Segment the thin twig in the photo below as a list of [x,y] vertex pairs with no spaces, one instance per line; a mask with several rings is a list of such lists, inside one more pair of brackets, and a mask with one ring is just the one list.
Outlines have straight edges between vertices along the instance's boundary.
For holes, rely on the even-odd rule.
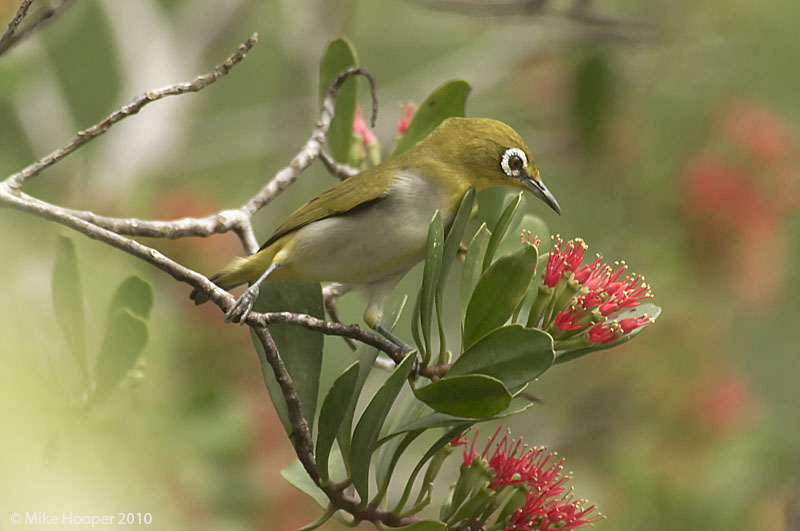
[[7,43],[15,34],[17,28],[22,21],[24,19],[33,0],[23,0],[12,20],[9,23],[7,29],[0,38],[0,50],[4,49]]
[[287,187],[292,184],[321,152],[324,146],[327,132],[334,114],[335,101],[342,84],[350,77],[357,74],[366,77],[370,84],[372,99],[372,121],[373,127],[377,118],[378,102],[376,85],[373,77],[366,69],[358,67],[352,67],[339,74],[329,88],[323,102],[321,114],[309,139],[289,164],[278,172],[276,176],[242,207],[248,214],[252,215],[267,204]]
[[251,37],[239,46],[238,50],[219,65],[209,72],[198,76],[191,81],[169,85],[160,89],[153,90],[139,96],[126,105],[115,111],[101,121],[86,129],[79,132],[67,143],[9,178],[8,183],[11,188],[19,189],[27,180],[37,175],[43,170],[59,161],[83,145],[106,132],[111,126],[124,119],[137,113],[146,105],[165,97],[200,91],[226,74],[245,57],[248,51],[255,45],[258,36],[255,32]]
[[319,155],[320,159],[332,175],[342,180],[349,178],[359,173],[358,169],[348,165],[337,162],[332,156],[322,149]]
[[272,312],[264,314],[264,325],[289,322],[300,325],[308,329],[318,331],[328,335],[334,335],[354,339],[378,349],[390,356],[395,363],[400,363],[404,357],[402,349],[382,336],[364,330],[355,324],[348,325],[321,320],[310,315],[287,312]]
[[69,7],[73,4],[74,0],[62,0],[57,4],[47,9],[40,11],[37,17],[21,28],[18,27],[25,15],[19,16],[23,9],[26,13],[31,3],[32,5],[32,0],[24,0],[8,29],[0,40],[0,56],[4,53],[18,42],[35,31],[40,25],[53,20]]

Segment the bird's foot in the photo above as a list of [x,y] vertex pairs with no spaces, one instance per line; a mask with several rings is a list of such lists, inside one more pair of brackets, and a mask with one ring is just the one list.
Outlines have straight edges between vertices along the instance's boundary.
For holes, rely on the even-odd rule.
[[[415,350],[413,347],[403,341],[393,334],[387,329],[378,323],[375,327],[376,331],[385,338],[397,346],[402,350],[402,355],[404,358],[410,353]],[[414,379],[418,376],[421,369],[421,362],[418,356],[415,356],[414,362],[411,371]]]
[[243,324],[252,309],[255,302],[259,294],[259,289],[258,285],[252,285],[238,298],[234,304],[225,314],[224,318],[225,322],[231,322]]

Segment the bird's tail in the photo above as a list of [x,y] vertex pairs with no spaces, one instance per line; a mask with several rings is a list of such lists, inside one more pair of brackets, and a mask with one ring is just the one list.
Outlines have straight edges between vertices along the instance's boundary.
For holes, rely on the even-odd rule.
[[[222,289],[229,290],[241,284],[249,283],[253,280],[252,275],[247,266],[249,262],[248,257],[237,257],[219,273],[208,278]],[[190,299],[194,301],[196,305],[203,304],[209,300],[209,296],[204,292],[196,288],[190,293]]]

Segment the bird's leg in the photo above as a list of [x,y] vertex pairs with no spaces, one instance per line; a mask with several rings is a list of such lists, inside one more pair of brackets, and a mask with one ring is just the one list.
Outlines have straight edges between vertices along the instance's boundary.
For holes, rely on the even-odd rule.
[[375,331],[394,344],[402,350],[404,356],[410,352],[415,349],[403,341],[393,334],[387,329],[379,323],[375,325]]
[[224,318],[225,322],[236,322],[243,324],[252,309],[260,290],[259,286],[266,278],[280,266],[280,263],[273,262],[259,278],[236,300],[234,304],[225,314]]
[[[332,284],[325,286],[322,291],[324,304],[326,310],[332,321],[341,324],[343,324],[338,314],[336,307],[336,302],[340,296],[346,293],[352,289],[351,287],[340,283],[332,283]],[[351,338],[344,337],[342,338],[350,348],[354,351],[357,349],[357,342]]]

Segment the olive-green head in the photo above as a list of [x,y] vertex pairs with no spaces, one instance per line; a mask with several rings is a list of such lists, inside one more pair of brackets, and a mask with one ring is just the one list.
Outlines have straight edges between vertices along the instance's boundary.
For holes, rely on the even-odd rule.
[[443,122],[422,142],[418,146],[419,150],[444,162],[450,167],[456,168],[460,177],[469,181],[470,185],[479,190],[495,186],[510,186],[531,191],[560,215],[561,209],[556,200],[543,183],[530,151],[516,131],[505,123],[496,120],[481,118],[449,118]]

